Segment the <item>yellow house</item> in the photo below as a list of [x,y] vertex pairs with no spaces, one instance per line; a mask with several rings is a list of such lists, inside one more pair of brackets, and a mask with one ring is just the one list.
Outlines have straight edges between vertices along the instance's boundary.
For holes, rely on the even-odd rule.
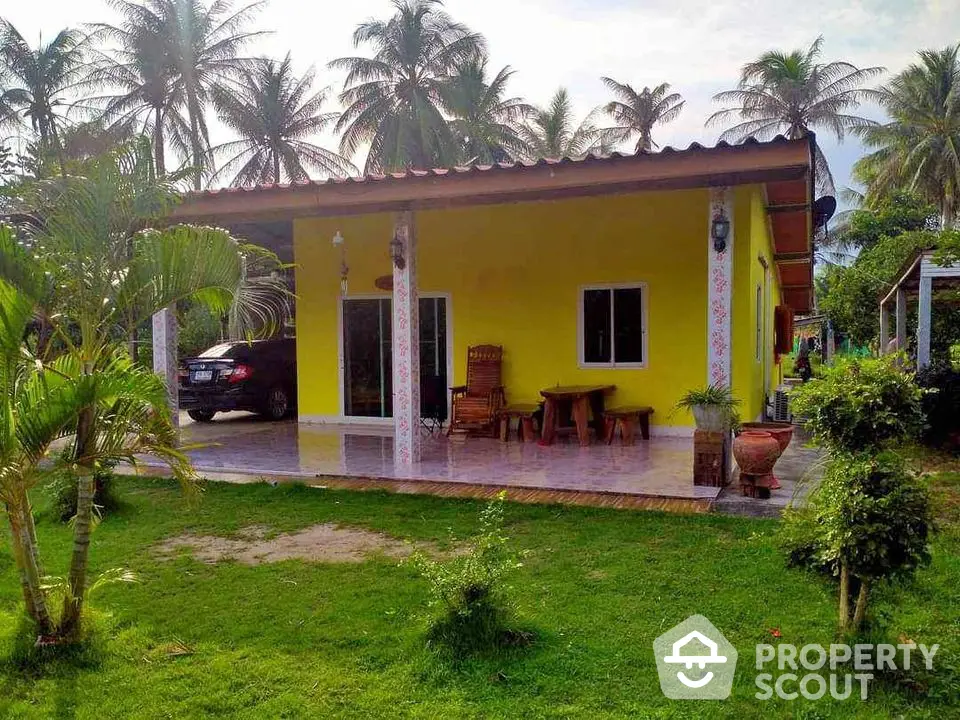
[[503,346],[503,380],[508,402],[537,402],[542,389],[558,385],[614,384],[614,403],[653,407],[652,434],[691,435],[691,417],[671,410],[684,391],[711,383],[730,384],[746,420],[762,417],[769,394],[782,380],[774,349],[776,306],[809,312],[812,298],[813,138],[663,150],[659,153],[436,170],[291,185],[213,191],[191,195],[176,213],[177,220],[214,222],[244,233],[259,225],[286,228],[296,268],[296,330],[298,353],[298,412],[301,423],[381,423],[395,426],[398,462],[416,461],[421,394],[465,383],[467,348],[484,343]]

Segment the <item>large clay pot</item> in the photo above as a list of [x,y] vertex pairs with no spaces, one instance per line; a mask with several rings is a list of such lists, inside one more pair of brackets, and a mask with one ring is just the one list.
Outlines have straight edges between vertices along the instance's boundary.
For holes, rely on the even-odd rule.
[[742,432],[733,440],[733,453],[742,474],[758,476],[764,476],[770,474],[781,453],[779,443],[768,431],[747,430]]
[[743,423],[741,427],[744,430],[769,432],[777,441],[782,454],[787,448],[791,441],[794,429],[793,425],[789,423],[771,422],[757,422],[755,423]]

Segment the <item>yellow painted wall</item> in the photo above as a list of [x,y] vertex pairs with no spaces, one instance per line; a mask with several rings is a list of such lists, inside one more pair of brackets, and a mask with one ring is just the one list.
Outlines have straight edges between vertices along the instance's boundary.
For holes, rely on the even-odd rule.
[[[703,189],[417,212],[419,281],[420,291],[450,293],[454,374],[451,385],[465,382],[466,347],[487,342],[505,347],[504,377],[509,402],[536,401],[541,388],[557,384],[613,383],[618,387],[613,403],[653,405],[655,425],[692,425],[692,417],[671,410],[683,391],[706,383],[708,191]],[[339,415],[341,390],[338,371],[339,252],[330,241],[338,229],[346,239],[350,296],[386,295],[374,289],[374,278],[391,272],[388,244],[394,219],[388,214],[296,220],[294,230],[296,270],[300,416],[305,419]],[[584,285],[635,282],[647,283],[647,367],[640,369],[579,369],[577,327],[579,289]],[[762,372],[755,360],[753,291],[759,267],[757,253],[769,253],[762,196],[758,188],[742,187],[735,192],[734,391],[745,400],[744,417],[759,414],[762,401]]]
[[[763,413],[766,394],[776,388],[780,380],[780,367],[774,364],[773,346],[774,340],[774,307],[780,304],[780,286],[775,263],[763,192],[759,186],[738,188],[735,198],[735,231],[737,239],[734,249],[733,339],[732,347],[733,391],[742,401],[741,412],[744,420],[755,420]],[[757,322],[757,288],[761,288],[761,301],[765,310],[762,321],[764,325],[758,355]],[[764,388],[764,362],[768,364],[769,386]],[[765,273],[761,257],[765,260],[768,268]]]
[[[683,390],[704,384],[706,375],[706,278],[707,190],[692,190],[418,212],[417,217],[419,285],[422,292],[443,292],[451,295],[454,384],[464,382],[467,346],[484,343],[502,344],[506,350],[504,372],[509,402],[535,401],[541,388],[555,384],[612,383],[619,387],[613,402],[649,404],[655,408],[654,424],[690,424],[686,415],[669,413]],[[339,229],[346,239],[350,295],[378,295],[373,279],[391,271],[387,245],[392,233],[392,217],[381,215],[296,220],[295,226],[295,260],[297,264],[297,324],[299,372],[299,411],[302,417],[338,415],[340,408],[337,324],[339,257],[330,240]],[[580,369],[578,365],[577,324],[579,289],[584,284],[647,282],[648,350],[646,369]]]

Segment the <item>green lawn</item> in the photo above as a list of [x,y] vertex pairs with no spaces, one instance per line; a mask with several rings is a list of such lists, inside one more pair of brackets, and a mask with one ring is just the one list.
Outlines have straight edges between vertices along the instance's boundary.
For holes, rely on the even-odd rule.
[[[0,545],[0,717],[153,718],[244,717],[504,717],[949,717],[957,711],[959,674],[953,669],[960,643],[960,534],[956,501],[960,474],[943,474],[940,481],[949,515],[934,548],[934,562],[911,587],[887,592],[874,608],[885,623],[884,636],[941,644],[937,675],[874,684],[870,701],[760,702],[753,698],[753,644],[774,641],[770,629],[779,628],[784,643],[828,643],[834,640],[834,592],[814,577],[786,569],[774,543],[775,522],[713,516],[684,516],[549,506],[507,505],[508,532],[518,548],[530,551],[512,585],[522,625],[536,631],[535,645],[453,667],[424,648],[426,586],[410,567],[383,556],[358,564],[308,564],[298,560],[252,567],[229,562],[206,566],[187,556],[162,562],[152,549],[160,540],[186,532],[228,535],[253,523],[287,531],[329,521],[381,531],[399,538],[443,541],[472,534],[479,504],[423,497],[282,487],[209,484],[200,504],[190,508],[172,482],[128,479],[119,484],[125,508],[100,524],[90,558],[97,572],[123,565],[137,572],[140,584],[108,587],[93,598],[98,640],[84,658],[26,667],[13,663],[20,599],[5,531]],[[656,636],[693,612],[707,615],[741,651],[734,696],[721,704],[667,701],[660,692],[651,645]],[[50,569],[65,567],[70,531],[42,516],[39,531]]]

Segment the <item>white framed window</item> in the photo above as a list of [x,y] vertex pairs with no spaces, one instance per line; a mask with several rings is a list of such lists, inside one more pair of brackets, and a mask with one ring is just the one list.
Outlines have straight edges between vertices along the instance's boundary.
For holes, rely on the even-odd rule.
[[646,283],[628,283],[584,286],[580,288],[578,308],[578,364],[584,368],[644,368],[647,363],[647,289]]

